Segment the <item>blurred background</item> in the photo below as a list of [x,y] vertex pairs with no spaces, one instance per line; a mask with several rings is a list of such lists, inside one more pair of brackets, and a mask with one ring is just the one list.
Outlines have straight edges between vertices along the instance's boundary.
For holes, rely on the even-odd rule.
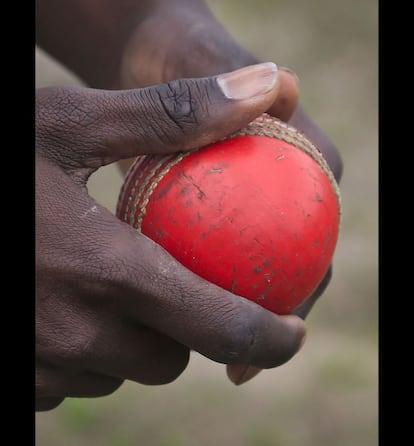
[[[40,446],[126,446],[135,445],[158,446],[371,446],[378,444],[378,5],[376,0],[253,0],[209,0],[209,4],[217,17],[237,40],[262,60],[270,60],[293,69],[300,78],[300,101],[314,121],[319,124],[339,148],[345,167],[341,188],[343,201],[343,216],[341,232],[334,260],[334,275],[331,284],[308,318],[308,337],[302,351],[288,363],[276,369],[264,371],[251,381],[238,388],[226,378],[225,367],[194,353],[187,369],[176,381],[165,386],[151,387],[127,382],[113,395],[96,399],[67,399],[55,411],[36,414],[36,444]],[[101,203],[114,212],[122,177],[116,166],[109,166],[98,171],[89,182],[90,193]],[[77,85],[79,80],[36,48],[36,85]]]

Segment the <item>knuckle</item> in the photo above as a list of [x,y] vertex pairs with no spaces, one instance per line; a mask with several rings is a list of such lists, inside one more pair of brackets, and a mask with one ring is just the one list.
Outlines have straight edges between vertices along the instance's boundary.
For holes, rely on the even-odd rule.
[[164,144],[175,145],[182,143],[183,137],[192,133],[202,120],[206,110],[205,102],[208,95],[202,89],[196,80],[188,79],[182,79],[169,82],[148,90],[151,97],[151,102],[156,105],[156,109],[159,113],[159,124],[154,123],[154,132]]
[[71,283],[78,295],[93,299],[99,298],[103,302],[109,299],[123,287],[129,275],[134,275],[127,272],[132,269],[127,264],[126,254],[130,248],[125,240],[116,233],[117,226],[116,221],[107,220],[104,216],[101,218],[96,218],[100,211],[95,204],[85,212],[93,213],[94,225],[93,230],[87,230],[82,235],[82,240],[88,240],[88,243],[81,244],[77,245],[76,256],[72,255],[71,262],[67,267],[72,276]]
[[242,313],[234,311],[230,311],[224,321],[223,327],[229,327],[223,330],[221,338],[218,345],[218,358],[221,362],[230,363],[248,362],[251,358],[255,345],[258,341],[259,335],[259,319],[255,311],[250,312],[248,317]]
[[93,327],[89,326],[87,331],[81,330],[74,331],[70,336],[66,336],[62,348],[57,349],[57,353],[60,357],[55,359],[62,364],[90,363],[93,358],[94,352],[93,354],[94,347],[97,343],[98,335],[92,332]]
[[94,356],[94,346],[98,345],[101,329],[96,324],[81,320],[78,316],[71,318],[70,313],[65,321],[43,321],[42,326],[42,333],[37,333],[36,340],[36,354],[38,358],[56,366],[72,366],[80,363],[85,365],[93,362]]
[[131,247],[126,245],[125,240],[117,238],[118,243],[113,243],[110,250],[104,248],[100,249],[94,262],[96,270],[94,274],[95,276],[94,284],[101,291],[100,295],[105,295],[111,298],[119,293],[120,289],[135,288],[136,274],[136,269],[128,262],[129,254]]
[[276,340],[273,327],[274,321],[273,315],[257,305],[240,299],[240,305],[236,305],[226,313],[226,317],[221,317],[221,325],[222,329],[217,340],[213,345],[214,351],[209,351],[211,359],[228,364],[250,364],[264,368],[274,367],[285,363],[296,353],[301,337],[300,333],[294,335],[289,331],[281,331]]
[[175,80],[160,86],[155,90],[158,96],[159,101],[165,113],[165,118],[169,119],[172,124],[183,130],[185,130],[186,125],[198,123],[197,114],[198,109],[195,92],[197,83],[186,80]]
[[252,344],[254,338],[250,335],[246,335],[244,331],[240,330],[238,331],[233,331],[222,343],[219,350],[220,358],[221,362],[228,363],[238,363],[245,359],[244,358],[248,356],[247,354]]
[[[130,228],[123,232],[118,230],[116,233],[117,225],[114,232],[108,234],[107,240],[110,240],[110,249],[107,247],[102,247],[97,255],[99,260],[93,262],[96,266],[96,281],[97,286],[102,288],[105,295],[111,300],[122,291],[124,303],[129,302],[129,297],[136,299],[138,295],[145,295],[149,283],[156,283],[161,287],[165,286],[161,282],[161,270],[163,265],[162,252],[160,251],[155,262],[155,268],[152,260],[153,251],[146,255],[146,244],[141,233]],[[161,249],[158,245],[152,246]],[[137,255],[138,251],[142,255]]]

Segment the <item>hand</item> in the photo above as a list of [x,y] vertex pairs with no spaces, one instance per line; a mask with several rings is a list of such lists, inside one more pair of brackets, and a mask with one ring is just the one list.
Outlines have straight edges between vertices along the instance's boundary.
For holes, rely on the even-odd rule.
[[[98,88],[126,89],[154,85],[180,78],[210,76],[257,63],[257,58],[241,47],[215,19],[204,0],[110,0],[103,2],[92,0],[73,0],[69,2],[52,0],[36,0],[36,42],[46,51],[79,76],[88,85]],[[342,162],[336,149],[330,140],[306,114],[299,104],[291,117],[292,110],[285,106],[281,92],[279,103],[270,105],[268,112],[282,119],[291,119],[291,123],[306,134],[322,151],[338,181],[342,172]]]
[[[238,44],[200,1],[186,2],[182,0],[174,0],[175,8],[169,2],[160,1],[161,6],[148,11],[144,19],[140,18],[139,23],[130,34],[121,52],[112,84],[114,88],[132,88],[152,85],[180,78],[210,76],[260,62],[257,58]],[[297,97],[292,102],[291,90],[287,89],[288,95],[281,91],[276,102],[271,105],[267,112],[280,119],[287,121],[300,130],[316,145],[320,148],[339,183],[342,174],[342,161],[336,148],[328,137],[309,117],[300,105],[296,106]],[[130,162],[123,162],[124,170],[129,166]],[[286,82],[292,78],[286,75]]]
[[297,316],[277,316],[255,304],[211,284],[187,270],[159,246],[118,219],[88,196],[86,184],[89,176],[101,166],[141,154],[164,153],[195,148],[214,141],[242,127],[278,101],[280,90],[292,99],[297,93],[294,83],[284,84],[284,76],[278,77],[273,64],[266,64],[215,77],[182,80],[142,89],[115,91],[82,88],[40,88],[36,94],[36,390],[37,411],[55,408],[65,397],[94,397],[112,393],[126,379],[146,384],[163,384],[175,379],[187,366],[190,348],[215,361],[227,364],[247,364],[261,368],[275,367],[289,360],[299,349],[305,334],[304,322]]
[[[118,88],[128,88],[151,85],[183,77],[212,75],[258,62],[255,57],[239,45],[205,8],[201,7],[199,2],[194,2],[193,7],[179,8],[158,8],[154,13],[150,13],[139,24],[131,34],[122,53],[114,84]],[[265,111],[288,122],[302,131],[313,143],[319,147],[332,170],[337,181],[341,179],[343,167],[341,159],[337,150],[330,139],[309,117],[300,105],[296,106],[297,97],[292,97],[289,85],[293,78],[286,72],[280,71],[280,75],[285,77],[286,90],[280,91],[276,101]],[[332,265],[327,274],[313,294],[294,313],[305,319],[318,298],[323,294],[332,277]],[[242,364],[227,366],[228,377],[235,383],[244,382],[256,375],[260,369]],[[121,160],[120,166],[125,173],[132,160]]]

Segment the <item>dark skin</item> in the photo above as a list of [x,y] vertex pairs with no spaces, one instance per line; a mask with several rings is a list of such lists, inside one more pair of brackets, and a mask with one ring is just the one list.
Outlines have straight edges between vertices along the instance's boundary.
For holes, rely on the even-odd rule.
[[163,384],[174,380],[186,367],[192,349],[215,361],[227,364],[230,380],[243,383],[263,368],[271,368],[286,363],[299,349],[305,337],[304,317],[329,283],[330,273],[296,315],[277,316],[249,301],[210,284],[187,270],[156,244],[117,219],[88,195],[86,184],[90,175],[102,166],[118,161],[125,168],[133,157],[142,154],[190,150],[214,141],[240,128],[265,111],[295,124],[319,145],[338,180],[342,171],[341,160],[331,142],[297,105],[298,90],[295,77],[287,71],[274,71],[269,64],[230,74],[223,74],[258,62],[254,57],[238,45],[215,19],[203,1],[189,0],[71,0],[36,0],[37,43],[79,76],[89,88],[47,88],[36,91],[36,388],[37,410],[49,410],[61,403],[65,397],[95,397],[110,394],[126,379],[145,384]]

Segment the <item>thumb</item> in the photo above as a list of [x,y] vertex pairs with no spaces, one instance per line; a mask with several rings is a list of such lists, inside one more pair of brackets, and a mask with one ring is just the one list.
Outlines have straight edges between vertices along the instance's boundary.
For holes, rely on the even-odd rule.
[[[38,94],[36,111],[38,140],[44,145],[49,138],[53,144],[49,144],[51,150],[65,151],[64,156],[54,154],[54,160],[70,161],[70,167],[96,168],[119,160],[145,154],[159,154],[190,150],[213,142],[243,127],[275,103],[280,87],[280,78],[276,64],[268,62],[250,66],[231,72],[204,78],[182,79],[146,88],[116,91],[75,88],[46,89]],[[49,125],[41,125],[46,120]],[[50,126],[50,122],[60,124]]]

